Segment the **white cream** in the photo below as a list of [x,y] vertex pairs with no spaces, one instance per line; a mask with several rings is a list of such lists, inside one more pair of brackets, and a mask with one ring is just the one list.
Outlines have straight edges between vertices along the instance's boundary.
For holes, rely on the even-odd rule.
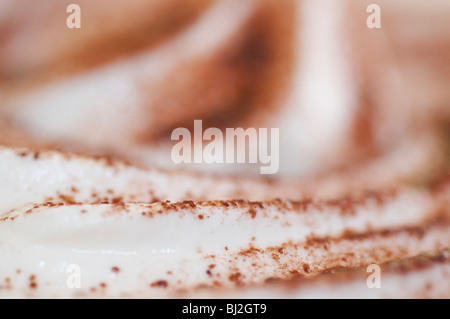
[[203,290],[190,296],[194,298],[232,298],[273,299],[277,298],[300,299],[346,299],[371,299],[382,298],[397,299],[416,298],[420,299],[427,298],[446,298],[450,284],[450,262],[447,254],[443,253],[446,262],[438,262],[428,261],[427,266],[415,268],[411,265],[409,271],[395,271],[396,268],[386,271],[383,267],[381,273],[381,287],[369,289],[367,285],[367,278],[370,274],[361,269],[357,272],[352,273],[348,279],[338,274],[334,278],[330,276],[316,280],[300,280],[292,282],[279,282],[275,284],[249,287],[238,290],[219,291]]
[[[363,204],[356,204],[354,214],[345,211],[344,206],[331,203],[316,203],[306,207],[290,202],[267,202],[260,205],[243,202],[219,202],[193,203],[115,204],[54,205],[48,203],[34,206],[23,201],[16,203],[18,208],[0,216],[0,282],[8,279],[8,285],[3,285],[0,291],[1,297],[114,297],[133,296],[164,297],[180,290],[191,291],[200,285],[230,287],[239,283],[254,284],[273,277],[289,277],[289,269],[297,269],[303,264],[311,264],[311,269],[323,267],[321,253],[327,253],[319,248],[316,256],[311,255],[307,247],[301,248],[308,240],[326,238],[339,238],[349,231],[356,234],[422,224],[433,215],[429,214],[432,204],[427,194],[412,191],[389,199],[381,205],[376,199],[369,199]],[[79,269],[79,287],[74,287],[69,284],[76,274],[73,269]],[[435,244],[432,240],[424,241],[422,249],[428,249]],[[273,250],[285,250],[278,259],[273,257]],[[352,251],[352,247],[345,247],[343,251]],[[254,254],[244,251],[258,249]],[[284,265],[288,262],[290,268],[286,270]]]

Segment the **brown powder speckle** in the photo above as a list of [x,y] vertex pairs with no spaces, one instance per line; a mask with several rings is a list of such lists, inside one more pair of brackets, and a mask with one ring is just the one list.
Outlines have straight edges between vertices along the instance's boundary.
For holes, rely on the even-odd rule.
[[112,203],[114,204],[117,204],[123,202],[123,197],[121,196],[117,196],[119,197],[115,197],[112,199]]
[[241,284],[242,274],[239,272],[237,272],[232,274],[227,278],[231,281],[238,285]]
[[117,273],[121,270],[117,267],[115,266],[111,268],[111,270],[113,273]]
[[310,268],[309,264],[304,263],[303,266],[303,271],[307,274],[310,272]]
[[166,288],[168,286],[168,282],[164,280],[158,280],[158,281],[151,283],[150,286],[153,287]]
[[59,198],[64,202],[67,204],[72,205],[76,204],[76,200],[75,202],[74,197],[66,195],[59,195]]
[[30,275],[29,280],[30,281],[29,286],[31,289],[35,289],[37,288],[36,277],[35,275]]

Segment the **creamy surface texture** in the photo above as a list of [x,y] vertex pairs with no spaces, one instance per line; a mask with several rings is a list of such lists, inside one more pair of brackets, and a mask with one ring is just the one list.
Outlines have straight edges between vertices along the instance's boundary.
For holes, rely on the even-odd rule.
[[[120,163],[110,162],[54,152],[39,152],[4,148],[1,153],[2,165],[2,199],[0,223],[0,270],[4,283],[0,290],[0,296],[37,297],[160,297],[193,292],[202,287],[221,289],[261,283],[270,278],[288,279],[295,275],[313,276],[337,266],[359,267],[375,260],[379,262],[413,256],[417,253],[442,249],[450,242],[448,227],[447,186],[436,195],[425,190],[405,188],[383,193],[369,193],[358,198],[292,201],[284,200],[267,200],[256,202],[241,200],[216,201],[184,200],[176,202],[154,200],[154,195],[187,197],[182,184],[173,184],[165,190],[162,181],[167,180],[167,173],[141,169]],[[22,170],[19,175],[14,170],[21,161],[32,171]],[[205,192],[197,197],[219,196]],[[203,182],[214,182],[205,176]]]
[[[449,1],[379,1],[383,9],[381,30],[366,29],[368,1],[298,0],[183,0],[138,0],[129,5],[119,0],[80,1],[84,26],[77,31],[65,28],[65,0],[43,0],[36,4],[0,0],[0,233],[0,298],[172,298],[176,297],[239,298],[396,298],[450,298],[450,245],[449,110],[448,23]],[[260,177],[258,164],[175,164],[170,155],[173,144],[169,134],[177,127],[190,127],[200,118],[205,128],[280,128],[280,170],[278,175]],[[382,289],[368,289],[366,267],[373,264],[382,266]]]

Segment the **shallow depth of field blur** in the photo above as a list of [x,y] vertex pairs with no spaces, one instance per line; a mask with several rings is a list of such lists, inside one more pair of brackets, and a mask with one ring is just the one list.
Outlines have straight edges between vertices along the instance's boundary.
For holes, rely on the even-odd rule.
[[[170,150],[174,143],[169,134],[177,127],[193,128],[194,119],[203,120],[203,128],[280,128],[280,169],[277,176],[287,178],[320,175],[334,170],[347,169],[397,148],[406,141],[430,132],[448,142],[450,115],[450,2],[445,0],[420,1],[294,0],[136,0],[127,2],[119,0],[44,0],[38,1],[0,0],[0,142],[4,144],[51,147],[81,153],[113,156],[146,166],[178,167],[170,160]],[[182,168],[234,174],[258,174],[260,165],[229,164],[203,165],[186,165]],[[66,24],[69,14],[66,9],[71,2],[81,7],[81,29],[69,29]],[[377,3],[381,10],[381,29],[367,27],[367,5]]]

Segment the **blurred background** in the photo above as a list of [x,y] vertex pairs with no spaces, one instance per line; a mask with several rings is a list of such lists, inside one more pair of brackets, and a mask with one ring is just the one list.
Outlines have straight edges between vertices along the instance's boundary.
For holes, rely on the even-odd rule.
[[[193,128],[194,119],[203,119],[203,127],[234,128],[280,128],[280,179],[316,176],[337,170],[351,169],[401,147],[406,141],[418,149],[417,154],[428,152],[421,137],[427,136],[426,143],[436,143],[441,153],[431,156],[446,158],[450,115],[450,2],[446,0],[377,0],[381,13],[381,29],[367,28],[367,6],[374,1],[339,0],[136,0],[127,2],[118,0],[77,0],[81,10],[81,29],[69,29],[65,23],[70,14],[65,9],[74,1],[58,0],[25,1],[21,0],[0,0],[0,144],[54,148],[86,154],[112,156],[144,166],[180,168],[171,161],[170,151],[175,142],[170,139],[171,131],[178,127]],[[260,165],[227,164],[207,165],[190,164],[182,168],[228,174],[258,174]],[[414,160],[405,155],[405,162]]]

